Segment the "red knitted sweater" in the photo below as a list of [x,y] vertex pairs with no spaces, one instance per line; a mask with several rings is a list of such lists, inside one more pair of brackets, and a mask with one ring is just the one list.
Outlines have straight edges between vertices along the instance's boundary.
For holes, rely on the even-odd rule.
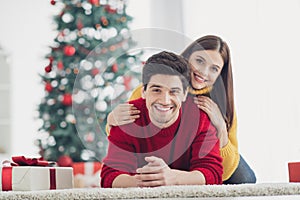
[[130,102],[141,111],[142,115],[133,123],[121,126],[112,127],[108,138],[109,142],[108,153],[103,161],[104,163],[101,173],[101,187],[112,187],[113,180],[120,174],[127,174],[134,175],[136,169],[147,164],[143,158],[147,156],[156,156],[163,159],[172,169],[188,171],[198,170],[204,174],[206,180],[206,184],[222,184],[222,158],[220,157],[219,144],[216,134],[216,130],[210,122],[208,116],[197,108],[193,102],[192,97],[188,97],[186,102],[182,106],[179,117],[174,124],[167,128],[160,129],[151,123],[146,106],[145,100],[141,98]]

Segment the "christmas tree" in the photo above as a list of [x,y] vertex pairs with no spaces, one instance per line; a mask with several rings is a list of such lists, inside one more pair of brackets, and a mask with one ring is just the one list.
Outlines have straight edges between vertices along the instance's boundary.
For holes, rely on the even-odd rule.
[[61,165],[68,165],[72,162],[100,160],[106,155],[107,139],[105,132],[105,127],[107,114],[118,104],[127,100],[132,89],[136,87],[140,81],[140,65],[139,56],[141,52],[133,52],[129,51],[135,44],[130,35],[128,23],[133,19],[126,14],[126,2],[122,0],[52,0],[51,5],[60,6],[61,10],[54,18],[58,34],[55,38],[49,54],[45,56],[49,61],[49,65],[45,66],[44,72],[40,74],[45,90],[45,95],[38,107],[39,117],[43,122],[39,132],[37,144],[40,148],[40,154],[47,160],[57,161]]

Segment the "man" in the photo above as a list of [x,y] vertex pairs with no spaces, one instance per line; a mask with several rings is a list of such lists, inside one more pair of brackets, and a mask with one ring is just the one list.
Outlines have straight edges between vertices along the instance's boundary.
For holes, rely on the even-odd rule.
[[172,53],[166,52],[161,52],[149,58],[143,67],[142,80],[144,86],[142,98],[129,102],[142,112],[140,116],[134,123],[121,126],[116,126],[111,128],[109,138],[109,146],[107,156],[103,161],[104,165],[101,172],[101,187],[150,187],[166,185],[209,184],[222,184],[222,161],[219,150],[219,142],[216,135],[216,130],[211,124],[207,115],[196,107],[191,97],[187,97],[187,91],[189,76],[188,66],[185,60],[181,57]]

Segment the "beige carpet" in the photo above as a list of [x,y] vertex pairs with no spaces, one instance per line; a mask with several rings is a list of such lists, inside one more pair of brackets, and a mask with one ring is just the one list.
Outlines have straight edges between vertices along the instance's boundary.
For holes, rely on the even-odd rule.
[[89,189],[72,189],[62,190],[40,191],[18,191],[0,192],[0,199],[79,199],[128,199],[151,198],[189,198],[212,197],[230,197],[253,196],[267,196],[290,195],[300,195],[300,183],[271,183],[265,184],[253,184],[231,185],[219,185],[197,186],[168,186],[153,188],[138,188],[116,189],[93,188]]

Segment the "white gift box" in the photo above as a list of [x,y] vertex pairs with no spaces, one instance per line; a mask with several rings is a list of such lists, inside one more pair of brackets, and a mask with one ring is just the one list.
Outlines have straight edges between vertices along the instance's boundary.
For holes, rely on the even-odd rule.
[[61,189],[68,189],[73,188],[73,167],[50,167],[28,166],[17,166],[15,167],[0,167],[1,171],[0,176],[0,188],[3,192],[5,190],[22,191],[40,190]]

